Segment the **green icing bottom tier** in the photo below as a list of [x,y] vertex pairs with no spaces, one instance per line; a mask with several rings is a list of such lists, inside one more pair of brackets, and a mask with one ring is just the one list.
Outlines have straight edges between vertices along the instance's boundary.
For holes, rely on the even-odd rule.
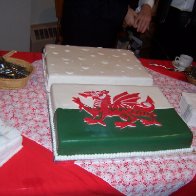
[[114,126],[114,122],[120,118],[116,117],[108,118],[105,119],[106,125],[105,127],[99,124],[95,125],[90,125],[86,124],[83,119],[90,116],[84,111],[80,111],[76,109],[62,109],[58,108],[55,113],[54,118],[54,123],[56,138],[56,150],[58,155],[63,155],[68,156],[72,155],[93,154],[135,152],[144,152],[155,151],[172,150],[186,148],[190,148],[192,141],[192,133],[190,130],[174,109],[156,109],[155,112],[157,115],[157,119],[163,126],[158,126],[154,125],[150,126],[145,126],[138,121],[136,127],[127,127],[123,129],[117,128]]

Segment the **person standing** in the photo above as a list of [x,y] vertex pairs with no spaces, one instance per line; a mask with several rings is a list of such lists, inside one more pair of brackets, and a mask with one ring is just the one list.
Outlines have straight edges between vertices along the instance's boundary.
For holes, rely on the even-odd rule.
[[157,15],[156,28],[154,38],[154,44],[153,53],[154,57],[158,58],[162,58],[173,59],[181,54],[186,54],[192,56],[196,61],[196,5],[195,0],[159,0],[157,11]]
[[65,44],[83,46],[87,46],[102,47],[111,48],[115,47],[116,43],[117,33],[123,23],[126,26],[133,26],[140,32],[145,32],[149,25],[151,18],[151,12],[154,0],[139,0],[141,1],[140,5],[141,9],[140,14],[136,13],[133,9],[129,7],[130,0],[68,0],[64,0],[62,20],[61,23],[63,42]]

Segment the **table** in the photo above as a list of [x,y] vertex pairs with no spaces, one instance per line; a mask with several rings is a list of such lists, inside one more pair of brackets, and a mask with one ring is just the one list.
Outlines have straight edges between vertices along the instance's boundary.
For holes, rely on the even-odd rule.
[[[95,161],[91,160],[81,161],[53,162],[53,157],[48,113],[46,93],[44,83],[42,64],[41,57],[41,53],[33,53],[17,52],[13,57],[19,58],[31,62],[35,68],[35,72],[32,75],[26,87],[18,90],[0,90],[0,118],[19,130],[23,135],[23,149],[18,153],[4,165],[0,169],[0,195],[21,195],[65,195],[99,195],[168,195],[170,194],[179,195],[190,192],[190,194],[196,191],[194,187],[196,183],[196,158],[195,154],[185,154],[172,156],[142,157],[135,157],[123,159],[99,160]],[[141,59],[142,63],[146,66],[153,77],[155,85],[158,85],[171,104],[179,111],[179,102],[181,91],[192,92],[196,92],[196,86],[190,84],[186,82],[186,78],[180,73],[168,73],[162,68],[153,67],[148,64],[153,63],[160,63],[170,67],[172,62],[148,59]],[[193,143],[193,147],[196,148],[196,128],[192,128],[194,136]],[[178,192],[174,193],[177,189],[181,189]],[[5,54],[2,50],[0,55]],[[190,182],[189,186],[184,185]],[[173,79],[177,78],[181,80]],[[163,74],[157,73],[162,72]],[[170,75],[171,77],[165,76]]]

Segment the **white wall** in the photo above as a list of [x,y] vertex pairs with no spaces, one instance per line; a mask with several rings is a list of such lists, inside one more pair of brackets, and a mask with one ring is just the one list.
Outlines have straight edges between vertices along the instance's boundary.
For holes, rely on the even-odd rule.
[[55,1],[53,0],[31,0],[31,24],[37,24],[44,23],[53,22],[57,20],[56,18],[55,7]]
[[30,25],[29,27],[30,21],[30,0],[0,0],[0,50],[17,50],[28,51],[29,49]]
[[38,24],[43,23],[52,22],[56,21],[55,11],[54,0],[0,0],[0,50],[9,50],[26,51],[30,51],[30,30],[31,24]]

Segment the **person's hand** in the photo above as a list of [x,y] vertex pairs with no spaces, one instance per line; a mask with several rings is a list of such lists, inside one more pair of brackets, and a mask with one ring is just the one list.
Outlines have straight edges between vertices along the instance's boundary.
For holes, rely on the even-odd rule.
[[123,26],[124,28],[133,26],[135,22],[135,17],[136,19],[137,14],[132,8],[128,7],[128,10],[123,22]]
[[149,30],[150,21],[151,23],[152,13],[152,9],[148,4],[144,4],[143,6],[142,4],[141,10],[136,16],[136,18],[135,18],[133,26],[137,29],[137,33],[138,32],[144,33],[148,28]]

